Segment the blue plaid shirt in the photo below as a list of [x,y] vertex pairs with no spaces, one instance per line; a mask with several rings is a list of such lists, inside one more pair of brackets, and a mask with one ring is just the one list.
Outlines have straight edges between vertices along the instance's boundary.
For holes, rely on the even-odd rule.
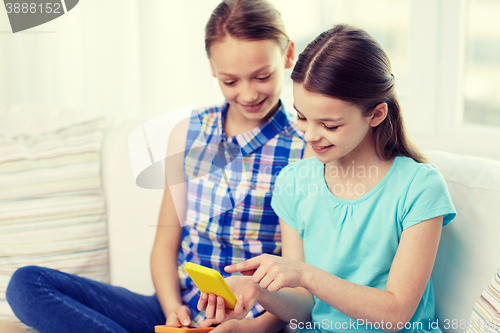
[[[185,262],[191,262],[215,269],[225,278],[229,275],[224,270],[225,266],[243,261],[264,253],[280,255],[281,249],[281,235],[278,217],[270,206],[272,192],[277,175],[288,164],[302,159],[305,143],[292,118],[284,109],[282,104],[275,114],[264,124],[247,132],[226,139],[223,123],[229,105],[226,103],[221,106],[193,112],[188,130],[184,160],[184,172],[187,183],[187,212],[178,259],[182,298],[192,311],[194,323],[200,323],[204,318],[204,312],[200,312],[196,309],[200,293],[198,289],[184,269]],[[258,303],[248,315],[254,318],[265,311]]]

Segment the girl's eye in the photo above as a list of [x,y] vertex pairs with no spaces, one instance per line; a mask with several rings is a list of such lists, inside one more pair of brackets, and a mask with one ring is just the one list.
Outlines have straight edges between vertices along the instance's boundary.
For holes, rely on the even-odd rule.
[[264,81],[270,78],[271,74],[268,75],[264,77],[258,77],[257,79],[261,81]]
[[332,131],[336,130],[339,126],[327,127],[329,126],[324,125],[325,129],[329,130],[327,131]]
[[235,84],[237,82],[235,81],[224,81],[224,84],[228,86],[231,86]]
[[297,119],[300,120],[306,120],[306,118],[305,117],[301,117],[298,113],[297,115]]

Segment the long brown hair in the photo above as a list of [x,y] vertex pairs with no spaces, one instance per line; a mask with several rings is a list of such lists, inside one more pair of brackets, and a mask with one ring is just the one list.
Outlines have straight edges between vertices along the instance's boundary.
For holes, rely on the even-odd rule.
[[213,43],[221,40],[228,35],[235,38],[245,40],[274,40],[284,53],[287,47],[289,39],[285,31],[280,12],[270,3],[265,0],[224,0],[213,11],[206,25],[205,32],[205,48],[208,56],[210,57],[210,48]]
[[376,151],[379,156],[385,160],[389,160],[398,155],[407,156],[421,163],[425,163],[425,157],[411,144],[406,135],[399,101],[395,89],[395,80],[388,57],[378,42],[364,30],[348,25],[336,25],[331,29],[324,32],[311,42],[299,56],[291,76],[294,83],[302,84],[307,91],[313,92],[351,102],[359,106],[363,111],[363,116],[370,116],[377,105],[386,102],[388,107],[388,116],[376,127],[372,128],[372,132]]

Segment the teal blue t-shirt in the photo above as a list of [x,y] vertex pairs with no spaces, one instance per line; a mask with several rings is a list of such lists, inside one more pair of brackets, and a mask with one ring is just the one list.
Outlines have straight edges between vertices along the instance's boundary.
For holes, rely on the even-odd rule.
[[[324,175],[324,164],[314,157],[288,165],[282,170],[276,180],[271,206],[282,220],[297,231],[303,239],[305,262],[341,278],[354,283],[384,290],[392,263],[397,250],[402,231],[420,222],[443,214],[443,227],[455,217],[456,213],[444,180],[437,167],[433,165],[418,163],[409,157],[397,156],[388,172],[376,187],[356,200],[344,200],[338,198],[328,190]],[[312,313],[312,323],[290,323],[301,331],[301,327],[316,327],[311,331],[332,332],[345,332],[354,330],[360,332],[380,331],[374,322],[370,325],[351,318],[314,296],[315,303]],[[420,302],[411,321],[402,332],[441,332],[434,327],[435,306],[434,293],[430,279]],[[336,170],[339,174],[348,172],[358,177],[375,177],[376,168],[366,169],[353,167],[349,170]],[[341,190],[362,194],[364,189],[358,185],[357,187],[335,187],[331,190],[341,196]]]

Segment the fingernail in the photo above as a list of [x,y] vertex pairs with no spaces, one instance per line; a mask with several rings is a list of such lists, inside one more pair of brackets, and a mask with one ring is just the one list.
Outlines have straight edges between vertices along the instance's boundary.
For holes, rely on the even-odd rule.
[[184,321],[183,319],[183,324],[184,326],[188,326],[190,323],[190,321],[186,319]]

